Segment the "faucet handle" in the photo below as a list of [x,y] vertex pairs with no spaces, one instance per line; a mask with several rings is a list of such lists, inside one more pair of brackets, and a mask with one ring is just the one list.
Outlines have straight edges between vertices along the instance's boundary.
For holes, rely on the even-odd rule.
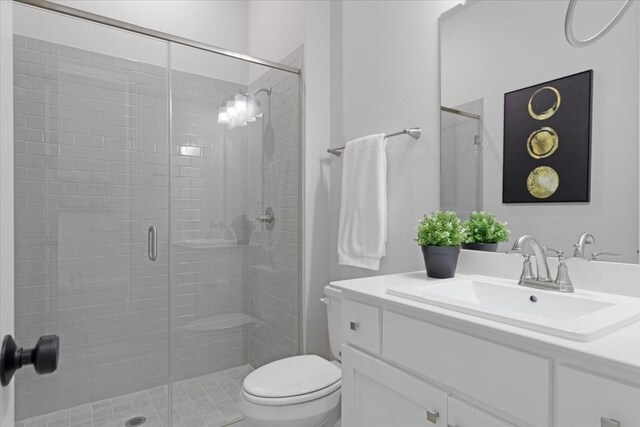
[[569,276],[567,265],[565,263],[565,259],[559,256],[559,262],[560,262],[558,266],[556,278],[554,282],[558,285],[558,290],[562,292],[566,292],[570,293],[574,292],[574,288],[571,280]]
[[534,280],[536,277],[533,272],[531,260],[531,255],[529,254],[522,253],[524,258],[522,270],[520,278],[519,283],[522,284],[527,280]]
[[564,251],[546,247],[543,247],[543,250],[546,256],[549,252],[550,253],[560,259],[564,258]]
[[601,256],[614,257],[622,257],[622,254],[610,252],[602,252],[598,253],[592,253],[589,259],[591,261],[598,261]]

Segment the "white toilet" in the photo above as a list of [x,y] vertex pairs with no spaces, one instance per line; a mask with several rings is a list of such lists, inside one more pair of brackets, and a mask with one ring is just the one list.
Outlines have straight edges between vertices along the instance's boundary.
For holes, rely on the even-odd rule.
[[326,285],[324,292],[326,297],[321,300],[327,305],[328,330],[332,354],[338,360],[331,362],[314,355],[304,355],[282,359],[260,367],[247,376],[243,383],[238,403],[241,412],[252,427],[338,427],[340,423],[341,380],[340,355],[341,338],[340,333],[340,319],[341,291]]

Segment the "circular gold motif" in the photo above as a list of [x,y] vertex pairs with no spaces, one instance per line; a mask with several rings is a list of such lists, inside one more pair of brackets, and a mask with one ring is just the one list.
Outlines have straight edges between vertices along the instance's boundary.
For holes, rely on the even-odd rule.
[[527,179],[527,187],[530,194],[535,197],[541,199],[547,198],[554,194],[559,185],[559,177],[556,171],[552,168],[548,166],[541,166],[534,169],[529,175]]
[[[537,120],[544,120],[549,118],[554,115],[559,108],[561,103],[561,96],[558,90],[553,87],[549,86],[545,86],[535,91],[529,100],[528,105],[528,110],[531,117]],[[544,91],[552,91],[555,95],[555,102],[548,108],[541,112],[534,111],[533,103],[535,96]]]
[[555,130],[549,127],[543,127],[531,133],[527,141],[527,149],[531,157],[535,159],[542,159],[550,156],[558,149],[559,139]]

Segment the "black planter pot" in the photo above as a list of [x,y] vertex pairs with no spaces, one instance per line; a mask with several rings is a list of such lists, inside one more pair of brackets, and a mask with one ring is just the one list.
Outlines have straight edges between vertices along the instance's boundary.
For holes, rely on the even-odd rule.
[[498,243],[463,243],[462,245],[462,249],[481,251],[494,252],[496,252],[498,247]]
[[460,246],[451,247],[435,246],[421,246],[423,254],[426,269],[428,277],[443,279],[454,277],[457,265],[458,258],[460,251]]

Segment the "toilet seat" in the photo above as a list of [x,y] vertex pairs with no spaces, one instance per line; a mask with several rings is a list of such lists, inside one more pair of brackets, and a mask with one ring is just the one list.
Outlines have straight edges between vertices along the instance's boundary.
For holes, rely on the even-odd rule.
[[241,392],[243,397],[249,402],[261,405],[272,406],[282,406],[307,402],[327,396],[341,388],[341,369],[333,363],[314,355],[302,355],[276,361],[257,369],[245,378]]
[[303,403],[318,399],[327,396],[341,388],[341,380],[338,380],[336,383],[326,388],[310,393],[294,396],[275,398],[267,398],[255,396],[250,394],[243,388],[241,391],[243,397],[249,402],[261,405],[270,406],[282,406]]

